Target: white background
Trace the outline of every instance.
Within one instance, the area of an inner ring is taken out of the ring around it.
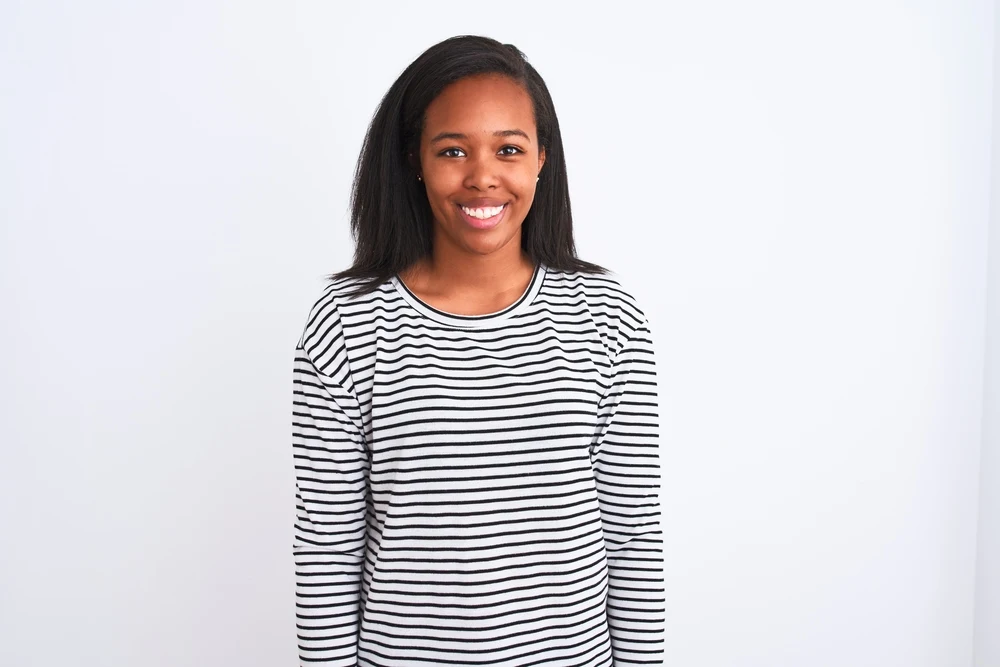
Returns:
[[[456,33],[484,34],[519,46],[548,82],[564,134],[579,255],[614,269],[649,314],[657,347],[661,393],[668,664],[692,667],[996,667],[1000,662],[1000,227],[998,163],[995,10],[990,0],[784,2],[554,3],[93,2],[4,2],[0,8],[0,360],[0,665],[104,667],[296,664],[291,536],[295,489],[289,436],[293,348],[325,275],[350,264],[347,208],[351,176],[367,123],[394,77],[425,48]]]

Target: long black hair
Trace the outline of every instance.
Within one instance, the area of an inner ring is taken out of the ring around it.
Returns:
[[[480,74],[504,74],[525,88],[531,99],[540,148],[545,148],[546,160],[539,176],[533,203],[521,227],[521,249],[533,263],[543,263],[552,269],[599,274],[610,273],[606,268],[577,258],[573,236],[570,198],[561,136],[553,102],[543,79],[518,48],[487,37],[464,35],[452,37],[430,47],[405,69],[383,97],[369,125],[356,166],[351,195],[351,232],[355,243],[354,262],[350,268],[330,275],[328,279],[362,278],[353,294],[370,293],[398,272],[432,253],[433,215],[425,190],[416,177],[419,163],[408,155],[418,155],[426,109],[445,87],[465,77]]]

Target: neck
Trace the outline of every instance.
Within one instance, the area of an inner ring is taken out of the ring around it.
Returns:
[[[480,297],[514,292],[521,293],[530,280],[535,268],[534,263],[521,251],[519,238],[512,238],[504,247],[488,254],[476,254],[463,251],[443,243],[436,243],[433,253],[408,268],[401,276],[408,286],[425,293],[442,295]]]

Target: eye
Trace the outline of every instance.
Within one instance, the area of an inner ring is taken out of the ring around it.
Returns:
[[[512,157],[520,153],[524,153],[526,152],[516,146],[508,145],[501,148],[498,154],[504,157]],[[463,153],[462,149],[456,147],[452,147],[444,150],[439,153],[440,156],[447,157],[462,157],[451,153],[454,151],[459,153]]]

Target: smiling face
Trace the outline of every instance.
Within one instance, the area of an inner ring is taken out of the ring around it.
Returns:
[[[521,226],[533,202],[537,177],[546,157],[538,145],[530,95],[510,78],[497,75],[478,75],[459,80],[445,88],[426,108],[424,128],[420,140],[419,170],[435,220],[434,239],[436,253],[452,255],[456,252],[484,255],[503,249],[519,258]]]

